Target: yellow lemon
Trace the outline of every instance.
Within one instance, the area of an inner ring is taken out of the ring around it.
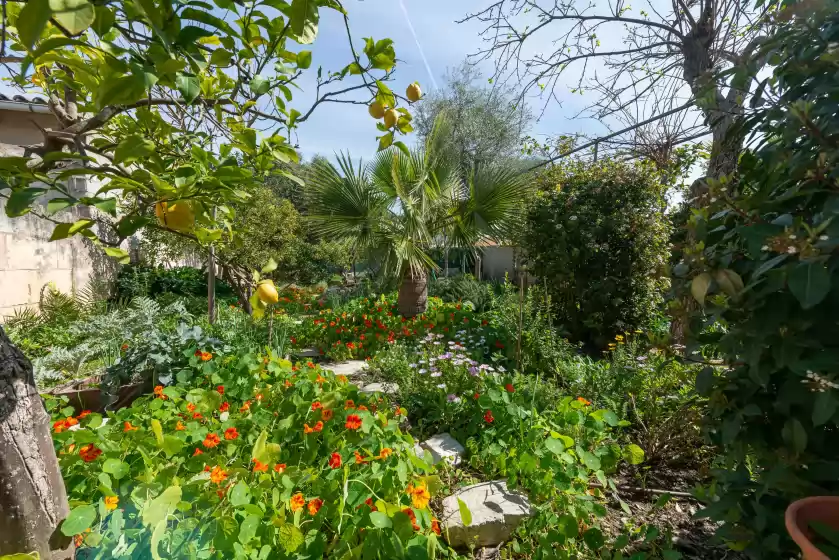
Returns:
[[[375,119],[381,119],[385,114],[385,109],[378,101],[374,101],[373,103],[369,105],[368,110],[369,114]]]
[[[257,288],[257,296],[264,304],[273,304],[278,302],[279,296],[272,280],[265,280],[260,282]]]
[[[406,92],[406,97],[412,102],[416,102],[421,98],[422,94],[421,89],[418,83],[414,82],[407,87]]]
[[[173,203],[165,202],[156,202],[155,213],[161,225],[170,229],[178,231],[191,231],[194,227],[195,217],[193,212],[188,203],[183,201]]]
[[[385,127],[389,129],[396,125],[399,116],[398,112],[394,109],[388,109],[384,114],[384,123]]]

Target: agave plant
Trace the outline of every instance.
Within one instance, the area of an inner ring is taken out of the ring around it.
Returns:
[[[445,117],[440,117],[423,147],[412,150],[394,147],[382,151],[366,166],[360,163],[356,166],[348,156],[339,155],[337,168],[328,161],[320,160],[315,163],[309,178],[310,218],[316,230],[327,238],[349,241],[357,252],[381,264],[380,270],[400,280],[398,308],[402,316],[414,316],[426,310],[428,271],[438,268],[430,253],[437,248],[464,248],[475,251],[476,242],[484,239],[509,240],[512,228],[518,224],[528,185],[524,177],[510,169],[491,166],[463,171],[455,160],[441,148],[448,129]]]

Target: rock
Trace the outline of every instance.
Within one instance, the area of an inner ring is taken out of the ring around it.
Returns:
[[[344,375],[348,377],[351,377],[367,369],[368,365],[366,361],[356,360],[352,360],[344,362],[322,365],[322,368],[331,371],[336,375]]]
[[[506,541],[522,521],[535,513],[527,498],[519,493],[511,492],[507,489],[506,481],[500,480],[477,484],[462,489],[443,500],[443,533],[452,547],[484,547],[495,546]],[[458,498],[465,503],[471,513],[472,523],[465,527],[460,515]]]
[[[399,389],[398,385],[395,383],[372,383],[363,386],[360,390],[363,393],[371,394],[376,393],[381,393],[389,395],[394,395],[398,393]]]
[[[432,463],[435,465],[444,460],[453,465],[458,465],[461,461],[461,459],[465,453],[464,447],[448,433],[444,433],[436,435],[420,444],[424,449],[428,449],[431,453],[432,457]]]
[[[295,355],[302,358],[307,358],[320,357],[319,351],[315,348],[307,348],[295,353]]]

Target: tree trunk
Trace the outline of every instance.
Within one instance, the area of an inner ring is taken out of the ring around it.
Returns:
[[[36,388],[31,364],[19,349],[14,346],[0,326],[0,555],[38,552],[43,559],[69,558],[72,554],[72,540],[55,530],[70,511],[52,440],[50,421]]]
[[[400,314],[404,317],[412,317],[424,313],[427,307],[427,275],[424,271],[420,273],[413,273],[409,271],[405,275],[399,290],[398,296],[397,307]]]

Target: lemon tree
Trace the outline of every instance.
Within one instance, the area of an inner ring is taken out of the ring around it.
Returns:
[[[392,40],[366,38],[355,47],[345,7],[337,0],[186,1],[144,0],[95,3],[84,0],[31,0],[6,6],[4,26],[4,62],[15,64],[14,83],[24,92],[46,97],[58,126],[44,132],[39,145],[20,147],[22,155],[0,158],[0,191],[8,217],[34,213],[55,223],[52,240],[81,234],[104,246],[109,256],[127,258],[118,245],[143,227],[163,228],[208,243],[232,232],[232,203],[247,199],[250,184],[271,172],[289,176],[288,165],[299,158],[289,139],[319,105],[355,96],[355,102],[368,103],[383,95],[392,109],[400,103],[385,84],[395,69],[396,57]],[[316,40],[321,15],[329,10],[345,20],[352,55],[336,69],[317,66],[310,45]],[[292,93],[308,73],[317,85],[315,96],[299,102]],[[81,206],[95,207],[94,216],[68,222],[61,211]],[[76,177],[85,176],[95,187],[80,195],[71,185]],[[385,132],[390,137],[410,130],[403,126]],[[400,108],[401,121],[408,111]]]

